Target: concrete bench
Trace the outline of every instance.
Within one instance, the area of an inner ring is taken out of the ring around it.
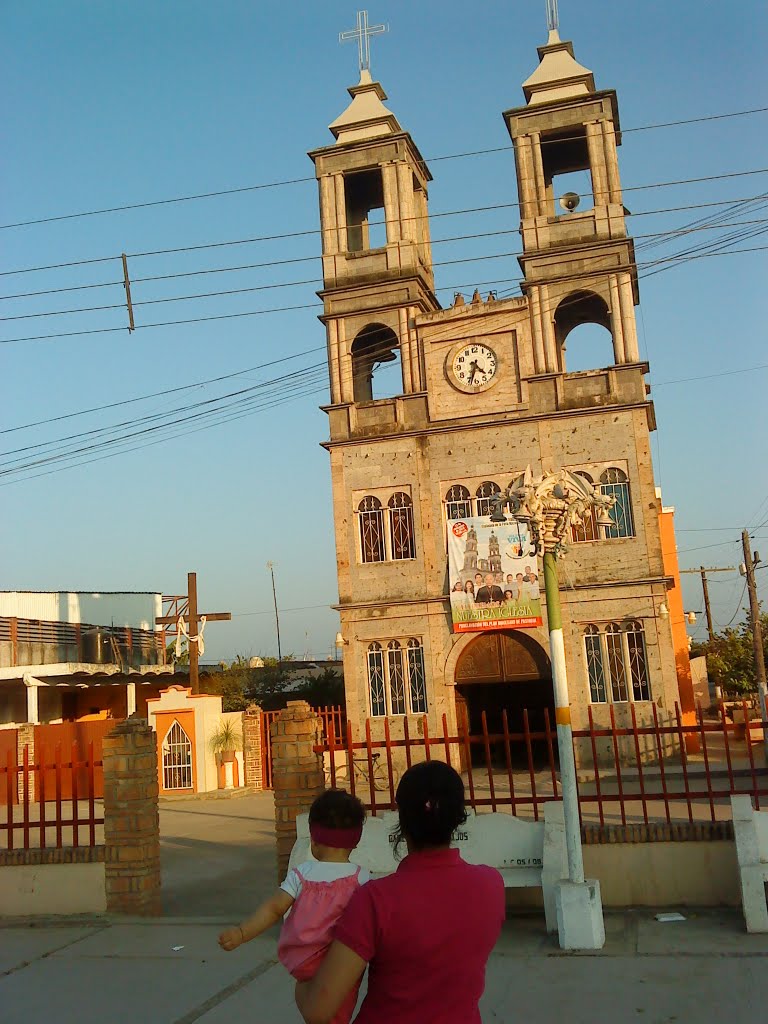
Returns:
[[[544,806],[544,822],[523,820],[504,813],[469,813],[467,823],[455,832],[451,846],[459,849],[464,860],[472,864],[486,864],[499,870],[507,888],[542,888],[547,932],[557,932],[557,917],[555,903],[555,883],[568,875],[562,802],[546,802]],[[352,854],[350,860],[368,870],[373,877],[381,877],[395,871],[399,862],[395,856],[392,834],[398,823],[397,813],[389,811],[366,819],[361,842]],[[297,816],[297,839],[290,856],[291,868],[311,858],[307,813]],[[404,842],[399,851],[401,860],[406,854]]]
[[[768,904],[765,887],[768,882],[768,811],[754,811],[750,795],[731,796],[732,814],[740,877],[743,910],[747,931],[753,933],[768,933]]]

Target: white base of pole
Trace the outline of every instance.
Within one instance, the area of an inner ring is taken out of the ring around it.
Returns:
[[[225,790],[234,788],[234,778],[233,761],[228,761],[224,763]]]
[[[582,883],[575,883],[564,879],[555,884],[555,898],[560,948],[568,950],[595,950],[603,948],[605,941],[605,932],[599,881],[589,879]]]

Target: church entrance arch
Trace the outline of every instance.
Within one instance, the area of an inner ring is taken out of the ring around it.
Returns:
[[[459,655],[455,669],[456,712],[459,730],[466,726],[472,736],[482,736],[482,712],[486,713],[487,728],[490,735],[503,733],[503,714],[506,710],[509,733],[522,733],[524,728],[524,710],[528,712],[530,732],[543,732],[545,728],[545,709],[549,712],[550,727],[554,729],[554,695],[550,660],[546,652],[533,636],[520,630],[511,630],[481,632]],[[533,740],[532,749],[535,766],[548,762],[547,740]],[[512,742],[512,761],[528,763],[525,743]],[[494,763],[505,764],[504,743],[496,743],[491,745]],[[481,744],[472,744],[473,762],[484,762],[485,752]]]

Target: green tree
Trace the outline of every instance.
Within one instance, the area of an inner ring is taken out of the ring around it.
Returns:
[[[715,634],[711,641],[691,645],[691,656],[705,655],[707,660],[707,669],[710,680],[722,688],[724,693],[734,696],[747,695],[756,691],[753,634],[748,621],[737,627],[725,629],[722,633]],[[764,651],[764,656],[768,659],[768,614],[762,612],[760,617]]]

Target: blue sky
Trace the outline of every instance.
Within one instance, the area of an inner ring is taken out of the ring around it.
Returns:
[[[0,60],[6,122],[2,224],[311,176],[307,150],[333,141],[325,126],[342,111],[357,75],[355,47],[338,45],[338,31],[354,26],[355,7],[330,0],[321,4],[136,0],[132,3],[4,3]],[[184,590],[187,569],[197,569],[203,608],[233,610],[233,623],[210,628],[206,659],[275,650],[267,559],[275,561],[284,651],[328,655],[338,625],[328,605],[337,598],[327,455],[318,445],[327,434],[324,382],[311,372],[289,401],[208,429],[65,471],[17,480],[2,487],[2,589]],[[649,359],[658,423],[653,453],[665,503],[676,505],[682,565],[736,565],[739,530],[768,518],[766,372],[729,373],[765,363],[765,252],[694,260],[641,282],[640,349]],[[314,308],[189,324],[0,345],[2,429],[253,368],[229,381],[1,436],[3,452],[215,397],[322,361],[322,350],[271,368],[263,364],[324,346],[314,292],[318,261],[133,284],[134,302],[231,289],[284,285],[267,290],[135,307],[137,325],[303,304]],[[466,5],[455,0],[423,0],[370,7],[371,22],[388,21],[391,33],[373,40],[373,70],[389,94],[389,104],[427,158],[503,146],[508,142],[500,112],[523,102],[520,84],[533,70],[546,35],[543,0]],[[765,5],[748,0],[737,7],[651,0],[561,0],[561,32],[602,88],[617,88],[623,129],[765,106]],[[316,186],[307,181],[277,188],[3,230],[0,271],[129,254],[132,279],[317,256],[317,235],[153,256],[138,254],[239,239],[314,231],[318,225]],[[768,192],[768,174],[642,189],[636,187],[768,167],[766,113],[672,128],[626,132],[620,154],[626,206],[634,213],[745,198]],[[122,303],[120,285],[2,301],[0,330],[1,339],[126,326],[124,308],[32,318],[29,314]],[[516,201],[512,155],[508,152],[432,163],[431,213]],[[435,219],[433,238],[509,229],[509,236],[436,246],[441,261],[517,251],[516,209]],[[121,281],[119,259],[0,277],[0,295]],[[456,287],[494,281],[502,291],[519,276],[514,256],[436,268],[443,302]],[[743,579],[720,573],[711,586],[716,620],[723,625],[738,611]],[[633,217],[634,235],[671,230],[722,207]],[[650,259],[717,236],[701,232],[637,258]],[[696,577],[685,577],[686,608],[703,608]],[[730,220],[768,221],[758,202]],[[755,546],[768,552],[768,522],[756,531]],[[768,244],[760,234],[742,246]],[[664,383],[726,373],[708,380]]]

